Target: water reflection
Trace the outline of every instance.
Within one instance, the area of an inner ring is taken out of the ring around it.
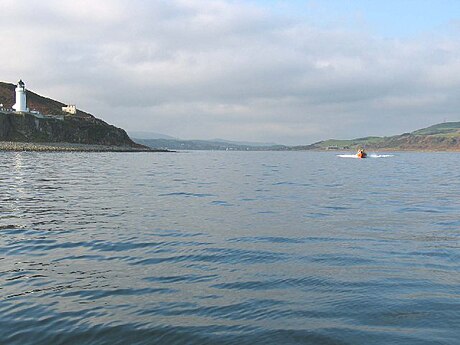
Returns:
[[[203,344],[225,343],[252,344],[379,344],[396,343],[411,344],[454,343],[457,331],[459,275],[458,260],[458,224],[460,183],[455,168],[460,162],[458,155],[437,156],[436,164],[427,164],[431,154],[395,156],[384,160],[343,160],[334,155],[309,153],[239,153],[198,152],[183,154],[61,154],[3,153],[0,157],[0,333],[7,344],[34,342],[38,344],[119,343],[147,344],[154,343]],[[357,189],[355,176],[360,176],[361,185]]]

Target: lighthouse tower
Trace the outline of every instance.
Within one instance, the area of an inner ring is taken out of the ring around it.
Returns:
[[[27,112],[30,110],[27,108],[26,97],[26,91],[24,81],[20,80],[17,85],[16,90],[15,88],[16,96],[16,102],[14,106],[13,107],[16,111],[17,112]]]

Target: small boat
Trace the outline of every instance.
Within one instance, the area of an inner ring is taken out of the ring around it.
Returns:
[[[365,149],[359,149],[356,155],[357,155],[358,158],[365,158],[367,157],[367,153],[363,150]]]

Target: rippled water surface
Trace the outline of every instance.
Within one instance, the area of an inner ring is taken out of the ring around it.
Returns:
[[[76,153],[0,153],[0,344],[460,344],[460,154],[397,153],[390,157],[361,160],[339,158],[334,153],[264,152],[199,152],[170,154]]]

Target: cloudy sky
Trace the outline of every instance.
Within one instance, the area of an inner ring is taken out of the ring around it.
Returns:
[[[235,0],[48,0],[34,1],[0,0],[0,31],[1,35],[0,80],[10,82],[23,78],[28,88],[45,96],[76,104],[80,108],[129,131],[151,131],[188,139],[224,138],[232,140],[267,141],[288,144],[306,144],[331,137],[344,138],[373,135],[394,135],[444,121],[460,121],[460,0],[319,0],[315,1]]]

